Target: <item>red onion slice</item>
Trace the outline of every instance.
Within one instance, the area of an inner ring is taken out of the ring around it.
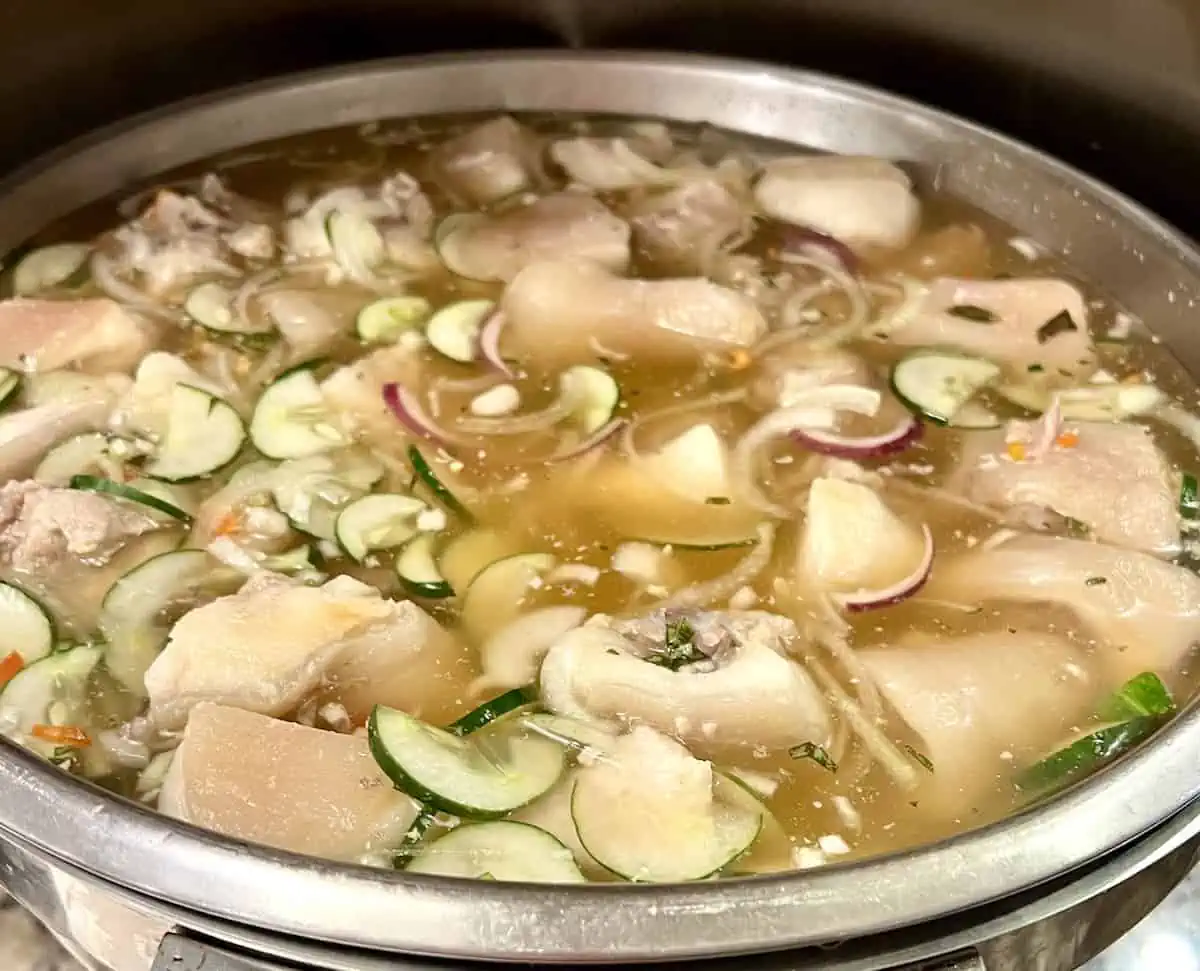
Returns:
[[[859,268],[859,258],[851,248],[836,238],[807,227],[792,225],[784,225],[780,232],[782,250],[817,259],[832,259],[836,265],[851,275],[856,274]]]
[[[809,450],[820,454],[849,459],[871,459],[889,456],[904,450],[921,438],[924,426],[912,415],[904,417],[895,427],[881,434],[869,436],[846,436],[815,428],[796,428],[790,434],[790,438]]]
[[[934,555],[934,543],[931,531],[927,525],[923,525],[924,551],[921,559],[916,568],[907,576],[889,587],[870,591],[859,591],[847,594],[834,594],[833,599],[849,612],[858,612],[899,604],[916,593],[925,585],[931,573]]]
[[[383,401],[391,413],[413,434],[440,445],[451,444],[462,444],[453,435],[442,428],[428,415],[416,397],[406,388],[394,381],[384,385],[382,391]]]
[[[506,317],[500,310],[490,315],[481,328],[478,339],[479,343],[479,352],[489,365],[509,379],[515,378],[515,373],[503,358],[500,351],[500,339],[506,323]]]
[[[582,441],[553,454],[545,460],[548,464],[574,459],[588,453],[602,445],[625,428],[627,419],[619,418],[611,420]]]

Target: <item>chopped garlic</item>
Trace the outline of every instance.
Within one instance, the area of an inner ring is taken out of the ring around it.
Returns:
[[[862,828],[862,821],[861,816],[848,797],[836,794],[833,798],[833,805],[842,823],[851,831],[860,832]]]
[[[427,508],[418,515],[415,523],[418,530],[425,532],[439,532],[445,529],[448,522],[446,513],[442,509],[436,508]]]
[[[841,836],[836,834],[827,834],[818,838],[818,844],[822,852],[827,855],[841,855],[848,854],[850,850],[849,846]]]
[[[1025,237],[1014,237],[1008,240],[1008,245],[1025,259],[1032,262],[1045,256],[1045,250],[1037,243],[1032,240]]]
[[[809,846],[792,847],[791,856],[793,865],[798,869],[809,869],[821,866],[826,863],[826,855],[820,848]]]
[[[550,572],[547,578],[551,583],[579,583],[586,586],[593,586],[598,582],[601,572],[599,568],[591,565],[580,563],[566,563],[560,565]]]
[[[732,610],[748,610],[753,608],[758,602],[758,595],[752,587],[748,586],[743,586],[733,594],[729,601],[729,608]]]
[[[1104,369],[1098,369],[1092,376],[1090,380],[1091,384],[1106,385],[1118,383],[1118,379],[1110,372]]]
[[[501,384],[478,395],[470,402],[469,409],[472,414],[481,417],[498,417],[511,414],[519,408],[521,400],[520,395],[516,387],[510,384]]]
[[[643,585],[661,585],[663,577],[662,561],[664,552],[652,544],[641,542],[627,542],[621,544],[614,553],[612,559],[612,569],[624,576]]]

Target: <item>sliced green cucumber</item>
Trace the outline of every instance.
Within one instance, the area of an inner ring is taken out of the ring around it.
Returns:
[[[256,323],[237,314],[234,304],[236,292],[216,281],[199,284],[189,292],[184,301],[184,310],[192,320],[206,329],[217,334],[245,336],[257,336],[272,333],[274,329],[269,322]]]
[[[429,319],[425,332],[430,344],[442,355],[460,363],[470,363],[477,359],[479,348],[479,333],[484,323],[495,310],[495,302],[484,299],[472,299],[455,302],[440,309]]]
[[[102,650],[99,646],[83,645],[64,651],[52,653],[25,667],[0,690],[0,723],[6,726],[4,734],[39,753],[48,754],[55,746],[30,735],[31,730],[38,724],[79,725],[85,721],[88,699],[88,682],[101,657]]]
[[[446,731],[459,736],[468,735],[502,718],[530,705],[534,699],[523,689],[515,689],[506,692],[483,703],[448,726]]]
[[[0,367],[0,410],[15,402],[22,385],[22,377],[18,372],[6,367]]]
[[[157,499],[166,504],[183,512],[190,517],[194,516],[196,505],[194,496],[187,492],[188,486],[181,484],[175,484],[146,477],[139,477],[127,481],[127,486],[153,499]],[[155,514],[163,517],[167,515],[159,510],[154,510]]]
[[[571,418],[580,428],[585,435],[593,433],[612,420],[620,401],[620,387],[612,376],[599,368],[579,364],[569,368],[560,375],[560,392],[570,404]]]
[[[399,296],[379,299],[369,304],[360,311],[356,318],[356,331],[360,339],[369,343],[395,343],[402,334],[420,329],[430,317],[432,308],[428,300],[418,296]]]
[[[1025,791],[1041,791],[1058,788],[1092,772],[1131,749],[1154,733],[1161,724],[1161,720],[1156,718],[1139,718],[1104,726],[1081,733],[1068,740],[1052,753],[1018,774],[1016,782],[1018,788]]]
[[[424,723],[398,710],[376,706],[368,720],[369,748],[380,767],[398,789],[438,809],[468,818],[495,819],[531,802],[552,788],[566,767],[564,748],[508,718],[464,738]]]
[[[395,494],[367,495],[355,500],[344,507],[338,515],[335,526],[335,536],[340,546],[351,558],[360,563],[373,551],[391,549],[404,545],[417,533],[416,518],[428,508],[425,503],[410,496]]]
[[[555,567],[557,560],[549,554],[524,553],[506,557],[487,566],[471,581],[464,594],[460,622],[464,632],[475,644],[482,644],[492,632],[505,626],[519,615],[525,595],[543,576]]]
[[[533,730],[577,753],[588,750],[599,755],[607,753],[612,746],[615,736],[612,731],[597,724],[587,723],[571,717],[556,715],[545,712],[533,712],[522,715],[522,721]]]
[[[997,380],[1002,372],[999,366],[985,359],[950,353],[931,351],[919,351],[902,358],[893,368],[891,374],[891,387],[896,396],[915,413],[937,424],[950,425],[956,413],[977,393]]]
[[[618,877],[637,882],[676,882],[698,880],[714,875],[733,863],[753,846],[763,827],[763,812],[749,809],[746,803],[727,804],[715,800],[705,808],[681,808],[663,793],[661,785],[643,797],[629,785],[629,775],[638,768],[603,760],[580,771],[571,798],[571,813],[579,839],[587,853],[601,866]]]
[[[264,390],[257,403],[250,423],[250,437],[256,448],[266,457],[280,459],[302,458],[328,451],[346,444],[344,436],[333,424],[334,420],[311,368],[306,367],[285,374]]]
[[[1173,695],[1156,673],[1145,672],[1133,678],[1103,702],[1097,710],[1098,717],[1107,721],[1145,717],[1170,717],[1177,710]]]
[[[82,284],[87,278],[87,264],[91,249],[89,245],[78,243],[62,243],[39,248],[29,253],[18,263],[13,272],[13,291],[16,296],[25,296],[60,287],[74,288]]]
[[[261,561],[261,565],[267,570],[288,575],[319,569],[319,554],[309,545],[302,545],[281,553],[268,556]]]
[[[394,564],[397,575],[406,590],[413,596],[428,599],[443,599],[454,595],[453,589],[439,571],[434,556],[434,546],[438,537],[433,533],[421,533],[406,544],[397,556]]]
[[[478,213],[457,213],[449,216],[442,220],[435,229],[434,238],[434,246],[444,266],[452,273],[466,279],[475,279],[465,272],[459,249],[460,234],[471,231],[487,218]]]
[[[98,626],[107,643],[104,654],[106,667],[123,686],[139,697],[145,697],[144,675],[166,642],[171,620],[171,612],[233,590],[241,582],[230,571],[219,569],[205,551],[192,549],[167,552],[139,564],[116,581],[105,596],[98,619]]]
[[[146,475],[169,482],[185,482],[209,476],[223,468],[235,459],[245,443],[246,431],[240,416],[227,402],[202,390],[178,383],[172,391],[167,430],[157,451],[145,467]]]
[[[41,603],[16,586],[6,583],[0,583],[0,657],[6,657],[14,652],[20,655],[25,665],[29,665],[51,653],[56,637],[54,622],[49,612]]]
[[[75,475],[95,475],[103,471],[103,465],[108,456],[108,440],[105,435],[98,433],[85,433],[68,439],[48,451],[33,474],[34,481],[51,486],[67,486]]]
[[[1195,520],[1200,518],[1200,486],[1195,475],[1188,473],[1184,473],[1181,478],[1181,484],[1178,508],[1182,518],[1186,520]]]
[[[353,211],[333,210],[326,219],[326,230],[335,260],[351,278],[361,281],[369,278],[373,270],[384,262],[387,251],[385,241],[376,227],[363,214]]]
[[[69,484],[71,489],[101,493],[137,503],[164,514],[185,524],[190,523],[192,516],[172,503],[127,484],[91,475],[81,474],[72,477]]]
[[[359,498],[383,477],[383,467],[365,458],[349,459],[353,452],[336,455],[321,455],[285,462],[277,469],[271,489],[272,499],[294,528],[316,538],[336,542],[336,523],[341,510],[349,503]]]
[[[494,529],[479,528],[458,535],[449,541],[438,558],[439,571],[456,592],[464,592],[483,569],[495,562],[518,552],[517,541]]]
[[[789,871],[794,869],[791,853],[791,840],[777,818],[770,812],[760,795],[733,772],[725,773],[713,771],[713,795],[719,802],[761,814],[763,821],[761,831],[749,850],[732,864],[732,875],[755,875]]]
[[[435,499],[450,512],[457,516],[466,523],[470,524],[475,521],[475,517],[457,498],[453,493],[438,477],[429,463],[416,445],[410,445],[407,450],[407,455],[415,474],[430,491]]]
[[[544,830],[522,822],[501,820],[459,826],[443,836],[425,845],[415,859],[404,868],[409,873],[540,883],[583,883],[585,879],[575,862],[572,851],[556,838]]]
[[[654,533],[638,537],[633,541],[680,550],[688,550],[698,552],[727,550],[751,546],[759,541],[759,525],[750,528],[736,524],[727,530],[712,530],[696,524],[695,528],[664,529]]]

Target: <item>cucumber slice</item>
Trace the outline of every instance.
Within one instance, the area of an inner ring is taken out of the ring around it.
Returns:
[[[469,524],[475,522],[475,517],[440,480],[417,446],[409,445],[407,452],[408,458],[415,474],[430,491],[436,500],[450,512]]]
[[[973,430],[986,430],[999,428],[1002,423],[1000,418],[990,409],[976,401],[967,401],[946,424],[950,427]]]
[[[103,472],[105,462],[108,457],[108,439],[101,433],[85,433],[68,439],[47,452],[35,471],[33,477],[35,481],[48,486],[67,486],[75,475],[96,475]]]
[[[356,331],[360,339],[369,343],[394,343],[405,333],[415,331],[423,326],[430,316],[432,308],[428,300],[418,296],[402,296],[379,299],[369,304],[360,311],[356,318]]]
[[[891,374],[891,387],[896,396],[915,413],[937,424],[948,425],[957,413],[975,394],[998,379],[1001,373],[999,366],[985,359],[933,351],[920,351],[902,358],[893,368]]]
[[[21,374],[9,368],[0,367],[0,410],[14,402],[21,388],[22,383]]]
[[[707,529],[698,525],[693,529],[681,527],[677,529],[666,529],[636,538],[634,542],[642,542],[678,550],[687,550],[697,552],[726,550],[751,546],[759,541],[758,525],[752,528],[739,524],[734,524],[728,529]]]
[[[460,624],[467,637],[477,644],[482,644],[492,631],[501,629],[518,616],[525,593],[558,563],[550,554],[525,553],[506,557],[487,566],[472,580],[464,593]]]
[[[368,719],[369,748],[380,767],[400,790],[445,812],[469,818],[495,819],[531,802],[552,788],[565,769],[565,754],[562,747],[509,718],[464,738],[417,720],[403,712],[377,705]]]
[[[59,287],[75,288],[87,279],[87,263],[91,250],[89,245],[78,243],[64,243],[42,247],[31,252],[18,263],[13,272],[13,291],[16,296],[26,296]]]
[[[462,825],[425,846],[405,870],[411,873],[470,878],[542,883],[583,883],[585,879],[568,847],[546,831],[526,823],[503,820]]]
[[[50,754],[56,746],[40,740],[30,734],[36,724],[79,725],[85,721],[88,699],[87,684],[101,657],[102,650],[99,646],[85,645],[48,655],[24,668],[0,690],[0,724],[5,725],[4,734],[34,751],[44,755]]]
[[[613,377],[601,369],[584,365],[577,365],[569,368],[560,375],[560,392],[569,402],[571,409],[571,417],[585,435],[590,435],[612,420],[620,401],[620,388]]]
[[[216,334],[244,336],[258,336],[273,333],[274,329],[268,322],[256,323],[237,315],[234,306],[236,292],[216,281],[210,281],[196,286],[185,297],[183,308],[191,319],[206,329]]]
[[[275,572],[290,575],[319,569],[319,555],[310,545],[303,545],[281,553],[269,556],[262,560],[261,564],[265,569]]]
[[[326,219],[326,230],[335,260],[350,277],[361,282],[369,280],[374,269],[383,263],[386,257],[386,243],[377,228],[361,213],[351,211],[333,210]]]
[[[188,385],[178,384],[172,391],[167,430],[156,454],[145,467],[146,475],[169,482],[184,482],[206,477],[225,467],[236,458],[245,443],[246,431],[242,420],[233,407],[220,398]]]
[[[478,356],[479,333],[484,323],[495,310],[495,302],[484,299],[473,299],[455,302],[440,309],[432,317],[426,326],[426,336],[432,346],[445,357],[461,363],[472,363]]]
[[[311,369],[306,367],[285,374],[264,390],[257,403],[250,423],[250,437],[256,448],[266,457],[278,459],[300,458],[318,454],[346,444],[345,438],[333,423],[333,418]]]
[[[1181,478],[1181,484],[1178,508],[1182,518],[1190,521],[1200,518],[1200,486],[1195,475],[1188,473],[1184,473]]]
[[[410,496],[390,494],[364,496],[346,505],[338,515],[335,527],[335,536],[342,549],[354,560],[361,563],[371,551],[397,548],[407,542],[417,533],[416,519],[427,508],[425,503]]]
[[[487,218],[478,213],[459,213],[448,216],[439,223],[434,232],[434,246],[444,266],[452,273],[465,279],[475,279],[465,272],[459,250],[460,234],[472,230]]]
[[[493,698],[464,715],[448,726],[447,731],[458,736],[464,736],[472,733],[499,719],[531,704],[533,700],[523,689],[513,689]]]
[[[138,503],[151,509],[164,514],[184,524],[190,524],[192,516],[172,503],[135,487],[108,479],[91,475],[81,474],[72,477],[69,484],[71,489],[101,493]]]
[[[791,853],[792,842],[776,817],[769,810],[760,796],[747,784],[735,774],[713,771],[713,795],[719,802],[761,814],[763,823],[760,833],[748,851],[734,862],[731,875],[756,875],[790,871],[794,869]]]
[[[43,605],[18,587],[7,583],[0,583],[0,658],[17,652],[27,666],[51,653],[56,637],[55,627],[51,615]]]
[[[464,533],[450,540],[440,555],[438,562],[439,571],[455,591],[464,592],[480,572],[491,564],[518,552],[515,540],[496,530],[480,528]]]
[[[442,599],[452,596],[455,592],[439,571],[433,553],[438,534],[422,533],[407,543],[395,559],[395,570],[402,584],[411,595],[427,599]]]
[[[144,674],[165,644],[170,629],[170,612],[234,590],[243,578],[216,566],[206,552],[192,549],[167,552],[139,564],[116,581],[105,596],[98,619],[98,626],[107,643],[104,654],[106,667],[123,686],[139,697],[145,697]]]
[[[1104,726],[1075,736],[1064,743],[1051,754],[1021,772],[1016,779],[1016,785],[1020,790],[1037,792],[1059,788],[1098,769],[1103,765],[1128,751],[1153,734],[1162,723],[1160,718],[1138,718]]]
[[[763,826],[763,814],[741,803],[727,804],[715,800],[707,807],[681,807],[663,793],[661,784],[641,797],[629,784],[629,776],[639,768],[604,760],[580,771],[571,798],[571,814],[582,846],[597,863],[618,877],[637,882],[677,882],[703,879],[721,871],[747,852],[758,838]],[[648,767],[645,771],[657,771],[657,767]]]
[[[1098,718],[1108,721],[1146,717],[1169,717],[1177,711],[1176,704],[1171,692],[1158,676],[1152,672],[1144,672],[1129,681],[1101,704],[1097,711]]]
[[[320,455],[286,462],[278,468],[270,492],[277,507],[289,520],[295,529],[322,540],[336,542],[336,523],[341,510],[349,503],[359,498],[383,477],[384,469],[367,456],[347,451],[336,456]]]

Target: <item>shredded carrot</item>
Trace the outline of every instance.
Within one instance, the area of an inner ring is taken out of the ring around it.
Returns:
[[[1026,456],[1026,449],[1025,445],[1019,442],[1012,442],[1007,444],[1006,449],[1009,456],[1012,460],[1019,462],[1024,460]]]
[[[35,737],[52,744],[76,747],[88,747],[92,741],[90,735],[83,729],[77,726],[36,724],[31,728],[31,734]]]
[[[19,652],[13,651],[0,660],[0,687],[6,684],[22,670],[24,666],[24,661],[22,656]]]
[[[230,535],[239,531],[240,527],[240,519],[236,514],[231,512],[225,515],[217,524],[214,531],[215,536],[221,537]]]
[[[1071,431],[1067,431],[1060,434],[1055,441],[1058,446],[1069,449],[1074,448],[1079,444],[1079,437],[1077,433]]]
[[[735,349],[729,353],[728,358],[729,366],[734,370],[743,370],[749,367],[753,360],[752,355],[747,351],[743,349]]]

